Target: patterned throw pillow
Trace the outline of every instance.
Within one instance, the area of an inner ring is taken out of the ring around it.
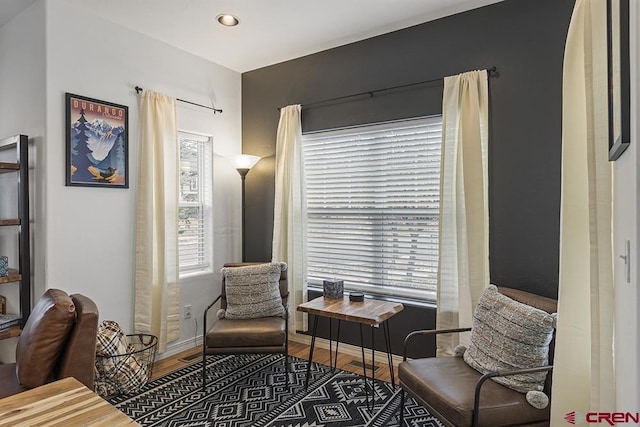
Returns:
[[[556,315],[518,302],[498,292],[496,286],[490,285],[482,294],[475,309],[470,344],[463,357],[467,364],[483,374],[493,371],[511,369],[530,368],[548,365],[549,345],[552,339],[555,326]],[[516,391],[523,393],[534,390],[539,391],[543,390],[547,372],[491,378],[496,382]]]
[[[221,270],[225,280],[225,290],[227,302],[227,307],[224,317],[228,319],[248,319],[283,315],[285,311],[283,306],[279,288],[280,273],[286,269],[286,263],[275,262],[270,263],[238,267],[226,267]]]

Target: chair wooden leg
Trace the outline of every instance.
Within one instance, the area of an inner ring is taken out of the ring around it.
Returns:
[[[401,401],[399,411],[400,412],[399,419],[399,427],[403,427],[404,415],[405,397],[405,393],[404,389],[401,389]]]

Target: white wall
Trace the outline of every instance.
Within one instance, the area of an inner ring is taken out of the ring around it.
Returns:
[[[11,21],[0,28],[0,139],[20,133],[32,136],[41,137],[44,132],[45,103],[44,101],[45,85],[45,9],[43,3],[37,2],[25,10]]]
[[[45,10],[44,3],[37,2],[25,10],[12,20],[0,28],[0,139],[17,134],[27,134],[31,145],[30,154],[32,167],[37,164],[36,171],[44,164],[37,159],[42,156],[45,130]],[[43,263],[36,263],[44,258],[43,241],[43,233],[39,220],[42,216],[43,193],[41,192],[43,175],[31,173],[32,243],[35,263],[33,276],[35,289],[43,289]],[[0,253],[15,258],[17,243],[14,229],[3,228],[0,232]],[[18,283],[0,284],[0,294],[7,297],[10,313],[19,310]],[[0,341],[0,360],[7,362],[12,361],[15,356],[14,352],[17,339]],[[4,192],[0,198],[0,215],[4,216],[10,208]],[[16,179],[4,174],[1,179]],[[10,188],[15,189],[13,183],[8,183]],[[8,187],[2,185],[3,192]]]
[[[638,192],[640,188],[638,165],[640,161],[640,150],[638,149],[640,130],[639,110],[640,100],[640,86],[638,82],[640,66],[640,48],[638,28],[640,21],[640,5],[633,0],[630,4],[631,10],[631,142],[627,150],[614,164],[614,258],[616,325],[615,343],[616,365],[616,394],[618,409],[622,411],[637,412],[640,408],[640,335],[639,331],[640,319],[640,292],[638,292],[638,279],[640,271],[640,259],[638,253],[640,233],[639,214],[640,210]],[[631,283],[625,281],[624,261],[618,257],[624,254],[624,240],[631,240]]]
[[[115,320],[129,333],[133,328],[134,224],[138,152],[138,98],[134,90],[136,85],[183,99],[224,109],[224,113],[215,115],[211,111],[179,103],[178,122],[181,129],[212,135],[214,142],[214,269],[212,274],[181,281],[181,307],[191,303],[201,330],[201,314],[208,302],[213,301],[220,288],[219,269],[224,262],[239,259],[240,181],[235,171],[221,156],[241,152],[241,75],[138,33],[122,28],[64,2],[44,0],[46,5],[47,72],[46,77],[46,133],[48,143],[46,153],[46,215],[44,219],[46,234],[46,286],[85,294],[97,302],[101,319]],[[65,187],[64,126],[65,91],[129,106],[129,189]],[[192,344],[196,329],[193,321],[181,321],[181,335],[178,343],[170,344],[167,355]]]

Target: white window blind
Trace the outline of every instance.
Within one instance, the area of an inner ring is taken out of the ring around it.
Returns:
[[[308,284],[322,284],[323,279],[341,279],[345,281],[345,288],[430,301],[435,301],[438,257],[438,216],[442,117],[438,116],[307,134],[303,135],[307,187],[308,265]]]
[[[178,242],[179,254],[179,267],[181,272],[199,271],[210,268],[211,262],[212,233],[211,228],[212,172],[211,143],[209,137],[179,131],[178,137],[180,150],[179,206]]]

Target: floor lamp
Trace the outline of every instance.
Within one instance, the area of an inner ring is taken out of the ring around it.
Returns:
[[[237,170],[241,177],[242,183],[242,191],[241,195],[242,203],[242,223],[241,227],[242,233],[242,262],[246,262],[246,240],[245,223],[246,225],[245,216],[246,207],[245,198],[245,180],[246,176],[253,166],[260,160],[260,156],[241,154],[237,155],[231,156]]]

